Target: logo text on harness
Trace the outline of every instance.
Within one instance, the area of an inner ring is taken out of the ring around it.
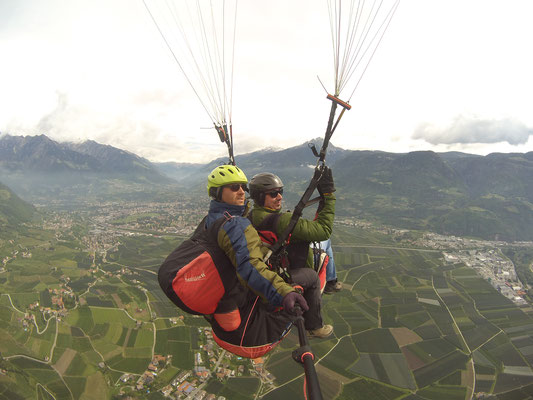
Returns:
[[[196,276],[189,277],[185,277],[185,281],[188,282],[192,282],[201,280],[205,278],[206,278],[205,272],[204,274],[203,271],[200,275]]]

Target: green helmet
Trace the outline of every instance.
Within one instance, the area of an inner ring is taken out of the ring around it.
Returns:
[[[236,166],[232,165],[222,165],[213,169],[209,175],[207,185],[208,195],[216,199],[218,199],[220,195],[220,190],[217,190],[223,186],[234,183],[242,183],[247,184],[248,180],[244,173],[241,169]]]

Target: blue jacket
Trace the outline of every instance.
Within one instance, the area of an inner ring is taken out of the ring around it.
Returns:
[[[206,221],[206,228],[222,217],[228,219],[219,230],[217,240],[219,245],[236,269],[237,276],[240,282],[273,306],[281,306],[283,297],[294,289],[288,284],[275,272],[271,270],[262,260],[266,252],[266,248],[262,244],[260,237],[248,218],[244,217],[248,210],[248,205],[238,206],[212,200],[210,204],[208,215]]]

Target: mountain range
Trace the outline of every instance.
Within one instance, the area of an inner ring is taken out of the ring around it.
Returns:
[[[69,173],[80,176],[93,173],[109,176],[126,176],[131,179],[141,181],[155,180],[164,183],[169,179],[160,173],[151,162],[132,153],[107,145],[103,145],[91,140],[80,143],[59,143],[50,139],[46,135],[32,136],[15,136],[5,135],[0,138],[0,168],[9,171],[17,171],[51,173]]]
[[[333,168],[337,191],[337,215],[354,217],[400,228],[424,229],[447,234],[506,240],[533,240],[533,153],[495,153],[484,156],[456,152],[438,153],[427,151],[404,153],[392,153],[377,151],[350,151],[329,144],[327,162]],[[0,139],[0,181],[4,182],[23,198],[35,202],[37,198],[43,199],[57,197],[58,191],[74,198],[97,193],[104,199],[117,193],[160,196],[164,192],[180,190],[203,195],[205,191],[205,177],[215,166],[228,162],[225,157],[205,164],[169,163],[155,163],[123,150],[89,141],[79,144],[55,142],[44,135],[29,137],[3,135]],[[310,179],[316,160],[309,147],[314,143],[319,150],[322,140],[319,138],[288,149],[267,149],[236,156],[236,162],[246,173],[249,178],[259,172],[270,171],[280,176],[285,184],[287,205],[295,204]]]
[[[347,212],[354,213],[358,211],[363,215],[371,215],[377,218],[380,222],[412,229],[427,229],[442,233],[463,236],[474,236],[489,239],[520,240],[532,240],[533,233],[533,153],[519,154],[493,154],[481,156],[458,153],[436,153],[429,151],[401,154],[370,152],[353,152],[334,165],[342,192],[349,193],[346,203],[353,208]]]
[[[0,181],[7,185],[22,197],[34,203],[59,201],[76,203],[81,197],[97,197],[101,200],[111,198],[118,192],[135,196],[143,196],[145,192],[151,193],[154,186],[172,184],[173,180],[165,175],[149,161],[132,153],[107,145],[103,145],[90,140],[80,143],[59,142],[52,140],[45,135],[31,136],[18,136],[2,135],[0,139]]]

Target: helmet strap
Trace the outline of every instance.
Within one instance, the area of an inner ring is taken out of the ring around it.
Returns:
[[[209,190],[209,196],[213,198],[218,201],[221,201],[222,195],[222,187],[211,187]]]
[[[218,201],[222,201],[222,197],[223,187],[217,187],[216,194],[216,200]]]

